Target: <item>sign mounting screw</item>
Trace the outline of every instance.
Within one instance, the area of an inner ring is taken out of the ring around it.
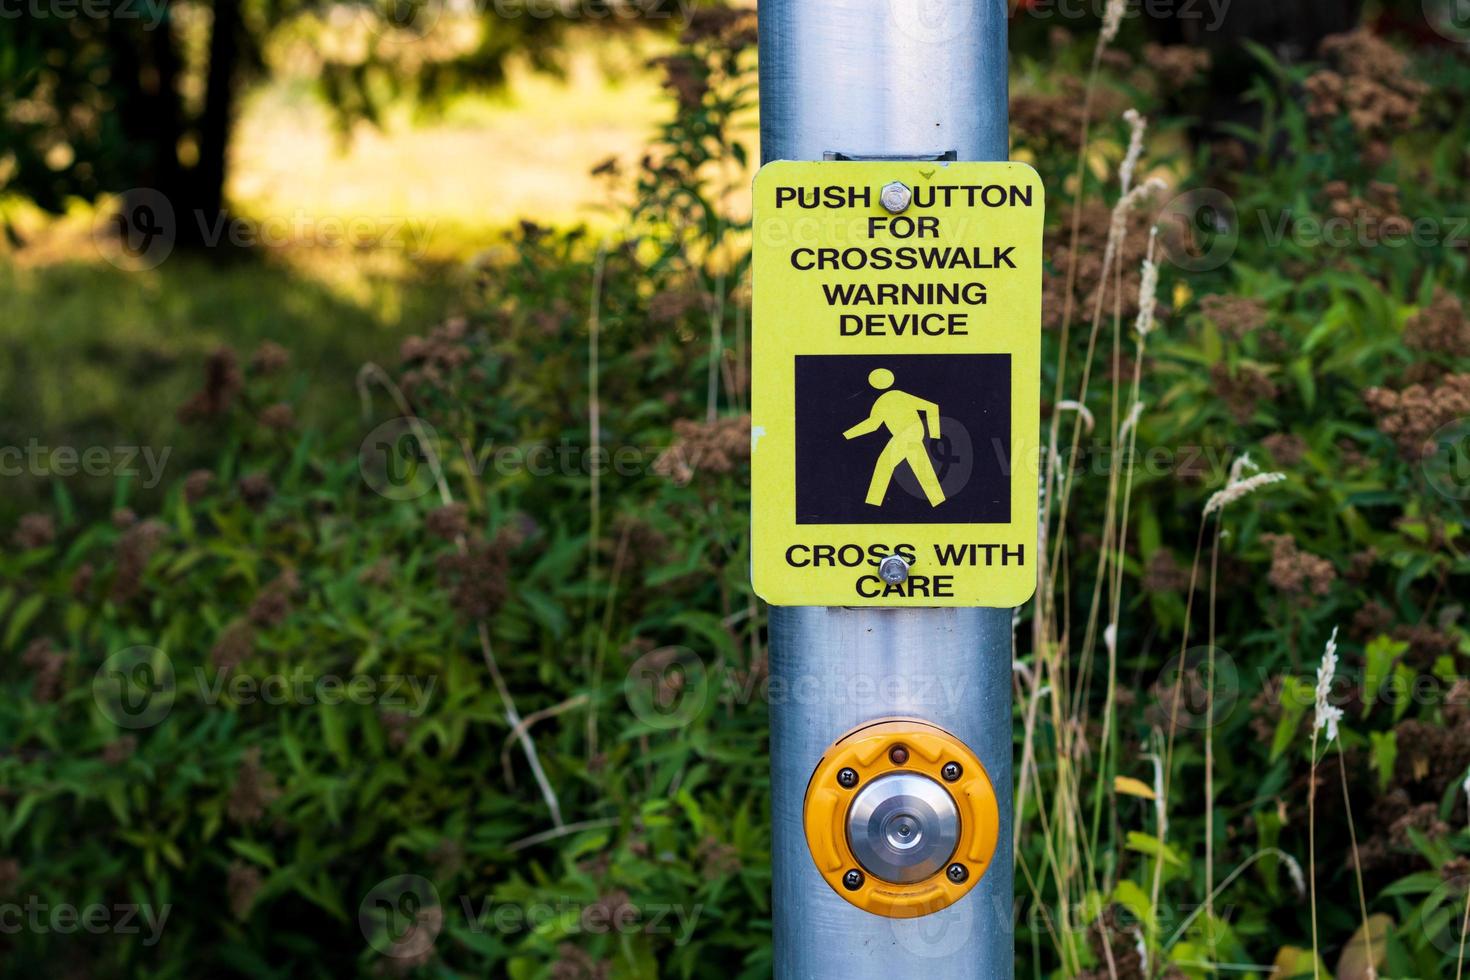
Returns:
[[[899,555],[890,555],[882,560],[879,567],[879,577],[888,584],[895,585],[903,583],[909,577],[909,563]]]
[[[893,181],[884,186],[880,193],[880,202],[887,211],[893,214],[900,214],[909,207],[912,197],[912,193],[909,187],[898,181]]]

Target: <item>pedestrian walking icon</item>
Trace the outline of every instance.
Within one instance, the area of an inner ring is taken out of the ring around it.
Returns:
[[[882,392],[874,402],[867,418],[843,432],[843,439],[851,440],[885,428],[890,437],[878,456],[865,499],[866,504],[876,507],[882,506],[899,463],[907,463],[932,508],[944,502],[945,497],[926,446],[926,440],[940,438],[940,409],[935,403],[894,388],[895,376],[888,368],[877,368],[868,375],[868,382],[872,388]]]
[[[794,524],[862,525],[995,524],[1008,522],[1011,502],[1010,363],[1006,354],[797,355],[793,375],[794,441]]]

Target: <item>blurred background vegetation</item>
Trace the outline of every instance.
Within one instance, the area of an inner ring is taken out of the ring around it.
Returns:
[[[0,487],[0,903],[171,909],[155,943],[117,930],[0,930],[6,971],[82,976],[766,976],[770,971],[764,613],[748,589],[748,182],[755,162],[754,13],[746,9],[563,7],[555,17],[407,3],[384,7],[219,1],[127,7],[138,16],[18,18],[0,36],[0,447],[39,447]],[[1436,464],[1439,432],[1470,416],[1470,328],[1464,316],[1470,75],[1462,40],[1425,20],[1431,5],[1235,1],[1219,23],[1129,17],[1116,44],[1098,44],[1097,17],[1061,18],[1020,2],[1011,21],[1013,155],[1036,166],[1049,186],[1045,423],[1073,466],[1055,484],[1070,506],[1048,522],[1056,578],[1017,621],[1018,976],[1440,977],[1456,973],[1470,851],[1463,780],[1470,769],[1463,474]],[[1169,192],[1122,208],[1113,265],[1106,261],[1132,107],[1150,121],[1134,183],[1158,177]],[[1337,636],[1341,735],[1327,747],[1312,733],[1320,652]],[[166,255],[133,249],[114,219],[157,204],[160,191],[176,218]],[[1246,453],[1285,480],[1201,516]],[[1159,227],[1156,330],[1137,335],[1152,228]],[[363,702],[322,703],[321,678],[365,678],[379,685]],[[62,478],[66,452],[106,449],[103,473]],[[207,232],[222,213],[258,241],[211,245]],[[117,446],[148,449],[162,471],[126,473]],[[1320,223],[1335,217],[1353,230],[1324,242]],[[283,699],[260,696],[268,683],[306,686]]]

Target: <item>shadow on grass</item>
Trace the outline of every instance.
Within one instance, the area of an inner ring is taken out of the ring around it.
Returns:
[[[353,424],[357,410],[354,376],[362,361],[392,359],[402,337],[427,329],[453,309],[459,294],[454,265],[408,263],[364,252],[261,257],[226,264],[178,253],[152,271],[127,271],[99,261],[68,261],[28,267],[0,261],[0,528],[53,496],[43,450],[70,447],[80,454],[93,447],[148,447],[156,459],[169,450],[159,487],[166,487],[196,466],[208,465],[214,452],[207,433],[178,422],[177,409],[200,385],[203,358],[220,344],[235,347],[244,359],[264,340],[274,340],[292,352],[293,398],[301,424],[333,433]],[[83,510],[102,510],[113,497],[117,477],[76,473],[64,483]],[[134,500],[160,491],[136,486]]]

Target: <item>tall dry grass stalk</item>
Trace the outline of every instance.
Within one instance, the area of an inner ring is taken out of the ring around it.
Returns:
[[[1069,365],[1072,331],[1076,317],[1081,209],[1086,198],[1093,102],[1102,55],[1117,36],[1125,7],[1121,0],[1109,0],[1085,90],[1053,398],[1038,489],[1039,540],[1031,658],[1014,672],[1017,694],[1024,715],[1016,810],[1030,817],[1029,832],[1040,835],[1040,853],[1031,859],[1019,846],[1024,821],[1014,826],[1017,866],[1036,903],[1055,913],[1043,920],[1067,975],[1082,971],[1086,945],[1076,939],[1087,923],[1073,920],[1091,897],[1112,895],[1118,867],[1104,840],[1121,838],[1115,778],[1120,754],[1117,700],[1125,568],[1135,478],[1134,461],[1144,412],[1141,385],[1146,350],[1157,323],[1159,276],[1156,229],[1151,232],[1141,272],[1137,316],[1128,332],[1123,321],[1123,248],[1129,217],[1166,186],[1157,179],[1141,180],[1148,122],[1133,109],[1124,114],[1129,136],[1116,174],[1117,200],[1110,214],[1096,293],[1088,300],[1088,335],[1080,364]],[[1169,805],[1183,678],[1206,534],[1215,523],[1210,562],[1208,690],[1205,745],[1207,797],[1213,812],[1214,774],[1215,601],[1223,509],[1285,476],[1259,473],[1244,457],[1236,462],[1224,487],[1206,502],[1190,569],[1184,626],[1167,730],[1156,730],[1154,814],[1159,849],[1152,868],[1151,908],[1159,909],[1163,880],[1163,858],[1169,835]],[[1082,489],[1081,475],[1062,461],[1075,460],[1084,434],[1111,442],[1102,520],[1097,553],[1085,556],[1094,577],[1086,595],[1074,595],[1068,523],[1073,495]],[[1215,817],[1207,814],[1206,902],[1199,914],[1207,915],[1214,944],[1214,899],[1244,871],[1243,865],[1216,886],[1214,845]],[[1153,913],[1138,936],[1141,951],[1159,966],[1158,915]],[[1105,410],[1092,387],[1098,359],[1113,366]],[[1106,702],[1099,710],[1093,707],[1094,673],[1105,673]],[[1111,312],[1111,350],[1099,352],[1107,312]],[[1106,936],[1101,952],[1110,976],[1117,976]],[[1090,741],[1094,711],[1101,713],[1101,741]],[[1131,343],[1134,355],[1130,378],[1123,366],[1123,351]]]
[[[1315,690],[1311,750],[1311,766],[1309,784],[1309,876],[1314,980],[1320,979],[1320,950],[1316,894],[1315,834],[1315,803],[1319,737],[1325,729],[1328,745],[1337,738],[1342,711],[1330,703],[1330,692],[1337,665],[1337,631],[1335,627],[1325,646],[1323,658],[1318,670]]]
[[[482,656],[501,703],[505,718],[521,747],[553,822],[553,831],[560,832],[565,826],[558,797],[545,772],[535,744],[529,733],[529,726],[520,714],[514,696],[500,669],[490,638],[488,625],[483,618],[476,620],[476,630]],[[416,442],[430,468],[441,503],[446,506],[454,502],[436,446],[399,387],[379,365],[369,362],[358,371],[356,383],[365,415],[372,404],[368,385],[375,382],[388,392],[401,416],[408,420]],[[456,548],[463,555],[468,549],[468,540],[461,534],[455,537]]]
[[[1467,934],[1470,934],[1470,888],[1467,888],[1465,910],[1462,920],[1462,930],[1457,959],[1456,980],[1462,980],[1466,949]],[[1470,812],[1470,772],[1467,772],[1462,788],[1467,802],[1467,812]]]
[[[1116,761],[1116,719],[1113,706],[1117,681],[1116,612],[1120,606],[1122,541],[1126,538],[1126,509],[1118,506],[1120,487],[1132,488],[1132,459],[1120,464],[1116,452],[1109,470],[1105,527],[1078,667],[1075,675],[1069,650],[1073,645],[1065,569],[1066,513],[1075,478],[1061,471],[1061,418],[1069,401],[1076,407],[1068,450],[1074,459],[1085,427],[1092,432],[1095,414],[1087,404],[1095,353],[1110,285],[1113,296],[1113,383],[1107,431],[1115,446],[1135,441],[1139,416],[1136,375],[1127,413],[1120,411],[1121,267],[1117,261],[1129,214],[1163,186],[1157,180],[1135,187],[1133,181],[1143,152],[1146,121],[1135,111],[1129,110],[1130,141],[1118,173],[1119,195],[1108,231],[1098,294],[1091,313],[1091,326],[1076,399],[1063,398],[1077,274],[1076,262],[1094,93],[1101,56],[1116,35],[1125,5],[1111,0],[1087,82],[1071,233],[1071,260],[1068,264],[1055,397],[1040,488],[1041,536],[1036,610],[1033,625],[1035,670],[1018,676],[1019,695],[1025,705],[1025,727],[1017,803],[1024,808],[1034,787],[1036,808],[1045,846],[1045,873],[1054,888],[1060,928],[1064,936],[1075,931],[1069,917],[1079,898],[1099,885],[1110,887],[1112,867],[1100,877],[1096,857],[1108,774]],[[1092,761],[1086,737],[1089,688],[1093,658],[1100,636],[1107,651],[1109,696],[1100,759]],[[1036,738],[1043,719],[1051,736],[1055,773],[1044,795],[1036,762]],[[1146,316],[1138,333],[1139,363],[1145,338],[1152,329],[1157,269],[1152,263],[1152,240],[1145,268]],[[1071,943],[1058,944],[1066,968],[1077,971],[1082,966]],[[1088,821],[1083,779],[1090,765],[1096,769]],[[1040,903],[1040,882],[1021,858],[1022,872]],[[1102,610],[1111,612],[1104,629]]]
[[[599,247],[594,265],[591,295],[589,300],[587,326],[588,332],[587,368],[589,438],[593,459],[601,452],[600,348],[601,305],[608,246],[605,238]],[[593,465],[590,469],[588,564],[588,581],[596,581],[601,531],[601,495],[600,468]],[[587,759],[592,759],[597,753],[597,702],[596,687],[586,721]],[[594,668],[590,637],[584,637],[582,658],[584,676],[593,678]],[[592,622],[595,598],[589,591],[585,621]]]
[[[1217,661],[1216,655],[1217,623],[1217,587],[1220,543],[1222,535],[1222,522],[1217,519],[1212,542],[1209,581],[1207,644],[1207,677],[1205,681],[1206,712],[1205,731],[1205,874],[1207,947],[1210,961],[1215,961],[1217,952],[1214,909],[1215,825],[1214,749],[1215,737],[1215,700]]]
[[[1377,964],[1367,908],[1360,853],[1352,809],[1352,803],[1346,776],[1346,758],[1341,739],[1337,739],[1339,772],[1345,810],[1347,818],[1360,909],[1361,927],[1367,960],[1366,975],[1365,980],[1377,980]]]
[[[1192,562],[1174,684],[1171,694],[1171,706],[1165,758],[1165,782],[1164,797],[1167,802],[1172,784],[1173,759],[1178,727],[1178,710],[1182,697],[1198,570],[1207,527],[1212,516],[1216,518],[1215,555],[1218,550],[1221,516],[1227,507],[1261,488],[1285,480],[1285,474],[1255,472],[1258,468],[1246,453],[1232,463],[1225,487],[1211,496],[1203,509]],[[1209,677],[1206,689],[1207,720],[1206,741],[1207,747],[1212,737],[1209,727],[1213,722],[1214,638],[1212,634],[1207,652]],[[1165,837],[1161,835],[1152,877],[1151,900],[1156,908],[1161,894]],[[1212,866],[1213,799],[1211,799],[1207,819],[1207,865]],[[1211,622],[1213,620],[1215,596],[1213,587],[1214,561],[1212,556],[1212,586],[1209,597]],[[1213,793],[1211,755],[1207,762],[1207,780]],[[1213,881],[1212,870],[1207,877]],[[1211,887],[1206,895],[1214,893]]]

